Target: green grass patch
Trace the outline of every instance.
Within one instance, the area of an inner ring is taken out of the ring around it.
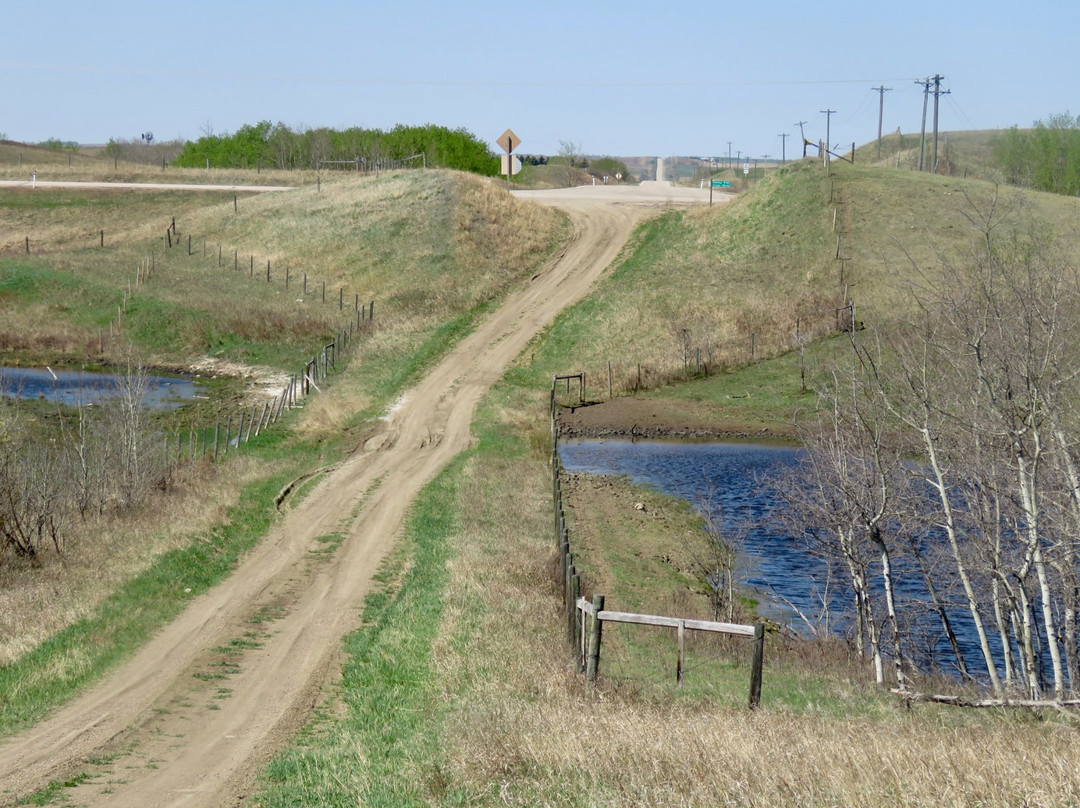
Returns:
[[[397,577],[397,571],[404,570],[397,585],[368,597],[363,614],[364,627],[345,638],[347,658],[341,683],[343,713],[336,719],[324,714],[305,732],[302,744],[280,756],[268,766],[257,802],[267,807],[312,804],[327,806],[378,805],[430,805],[431,789],[437,786],[440,761],[439,730],[443,707],[437,698],[437,674],[433,667],[432,646],[443,612],[450,543],[456,525],[457,489],[467,454],[460,456],[421,491],[412,510],[402,544],[383,575]]]
[[[64,789],[73,789],[93,779],[97,776],[84,772],[62,781],[54,781],[39,791],[18,800],[17,805],[45,806],[60,803],[68,803],[68,797],[64,793]]]

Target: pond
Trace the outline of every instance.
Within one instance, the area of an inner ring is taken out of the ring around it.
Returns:
[[[83,371],[4,367],[0,367],[0,394],[7,398],[38,400],[70,406],[82,406],[102,403],[124,395],[125,375]],[[204,388],[192,379],[183,377],[148,376],[143,406],[158,411],[166,411],[178,408],[198,397],[206,395]]]
[[[782,470],[797,465],[800,450],[794,447],[735,443],[703,443],[655,441],[584,441],[560,444],[560,456],[567,471],[625,475],[634,482],[683,499],[701,511],[707,502],[715,513],[722,513],[727,529],[740,524],[754,525],[742,543],[747,584],[761,596],[768,616],[788,622],[795,612],[781,606],[781,597],[789,600],[802,612],[818,613],[821,602],[815,575],[807,575],[808,555],[801,542],[763,526],[775,502],[766,482]]]
[[[804,632],[808,629],[799,612],[820,628],[824,605],[828,605],[829,629],[840,634],[850,630],[851,582],[834,574],[831,583],[826,563],[809,549],[802,538],[791,536],[775,517],[779,505],[774,484],[780,474],[798,466],[803,450],[789,446],[737,443],[701,443],[657,441],[588,440],[561,444],[559,452],[565,469],[574,472],[625,475],[635,482],[684,499],[701,512],[707,503],[712,513],[721,513],[725,528],[737,535],[744,530],[737,548],[743,560],[742,581],[761,599],[760,613]],[[897,595],[908,607],[909,653],[914,653],[920,665],[950,664],[950,651],[937,619],[925,608],[928,598],[921,575],[897,561],[894,571]],[[974,624],[967,610],[955,604],[949,612],[963,656],[972,664],[981,658]],[[880,593],[880,580],[872,576],[870,585]]]

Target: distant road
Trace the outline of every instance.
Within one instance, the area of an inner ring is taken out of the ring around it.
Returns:
[[[557,206],[580,203],[617,203],[657,206],[707,204],[710,198],[709,190],[691,186],[676,186],[668,181],[646,181],[639,184],[597,185],[585,185],[566,188],[535,190],[514,190],[512,194],[520,198]],[[734,197],[730,194],[715,194],[718,202]]]
[[[22,188],[47,189],[52,188],[99,189],[163,190],[204,191],[264,192],[273,192],[289,190],[296,186],[204,184],[178,183],[144,183],[88,181],[60,181],[38,180],[34,183],[30,180],[0,180],[0,188]]]

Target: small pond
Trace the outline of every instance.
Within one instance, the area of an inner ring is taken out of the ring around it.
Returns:
[[[708,502],[713,513],[722,513],[725,528],[737,533],[741,525],[748,526],[738,548],[743,557],[742,581],[761,597],[761,612],[798,630],[806,629],[795,609],[816,621],[821,616],[824,601],[828,603],[831,629],[842,633],[849,628],[850,586],[845,579],[832,578],[831,586],[824,561],[809,550],[802,539],[790,536],[771,514],[779,506],[773,482],[781,472],[797,467],[803,450],[795,447],[738,443],[702,443],[654,441],[587,440],[559,445],[563,465],[570,472],[625,475],[634,482],[686,500],[700,510]],[[920,661],[948,659],[948,647],[936,621],[923,614],[908,627],[923,652],[915,651]],[[963,655],[970,662],[977,662],[979,653],[974,624],[966,609],[955,606],[949,610]],[[898,597],[908,604],[924,603],[927,599],[921,575],[897,562],[894,572]],[[881,586],[875,576],[871,578],[872,589]]]
[[[43,401],[71,406],[99,404],[124,395],[124,375],[94,372],[29,368],[0,367],[0,395],[9,398]],[[147,408],[159,411],[166,411],[178,408],[198,397],[207,395],[203,387],[191,378],[181,377],[149,376],[143,403]]]
[[[778,605],[777,591],[803,611],[820,611],[820,594],[814,575],[807,575],[808,558],[802,543],[761,526],[774,502],[765,482],[779,471],[798,463],[799,449],[789,446],[730,443],[704,443],[656,441],[587,440],[560,444],[560,456],[566,470],[586,473],[625,475],[634,482],[686,500],[700,510],[708,501],[714,510],[723,514],[726,527],[731,528],[742,523],[754,524],[742,547],[747,574],[744,581],[763,597],[770,616],[788,621],[794,614]]]

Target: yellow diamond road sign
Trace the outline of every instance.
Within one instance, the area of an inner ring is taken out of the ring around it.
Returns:
[[[512,153],[521,143],[520,139],[512,130],[508,129],[498,138],[499,146],[508,154]]]

